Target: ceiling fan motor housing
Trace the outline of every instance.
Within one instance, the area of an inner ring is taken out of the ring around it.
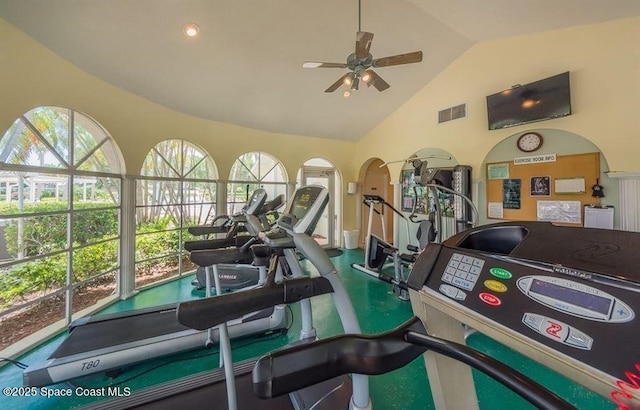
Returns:
[[[358,59],[354,52],[348,56],[347,61],[347,68],[352,71],[358,73],[363,70],[365,70],[371,66],[373,62],[373,56],[369,53],[366,57],[362,59]],[[361,69],[356,70],[360,65]]]

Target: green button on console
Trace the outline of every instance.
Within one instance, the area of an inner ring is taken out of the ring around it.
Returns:
[[[513,277],[512,273],[505,269],[497,267],[494,267],[489,270],[492,275],[500,279],[509,279]]]

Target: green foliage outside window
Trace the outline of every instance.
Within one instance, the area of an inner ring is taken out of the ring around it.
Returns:
[[[79,204],[74,216],[73,282],[76,283],[116,268],[118,251],[117,246],[118,218],[116,210],[82,211],[105,205],[91,203]],[[45,294],[65,286],[68,260],[66,252],[14,265],[0,270],[0,309],[6,308],[35,293]],[[4,234],[8,252],[15,258],[21,249],[25,258],[65,250],[67,241],[66,222],[67,214],[39,216],[35,218],[25,218],[21,228],[23,233],[22,247],[18,245],[18,223],[10,223],[5,226]],[[137,228],[136,247],[136,261],[150,260],[137,264],[136,275],[148,274],[158,264],[175,262],[175,256],[157,259],[152,258],[177,252],[179,248],[179,231],[170,229],[170,217],[155,222],[143,224]],[[28,206],[28,213],[64,211],[67,205],[61,203],[41,203]],[[7,215],[13,212],[0,209],[0,213]],[[184,230],[183,235],[189,236]]]

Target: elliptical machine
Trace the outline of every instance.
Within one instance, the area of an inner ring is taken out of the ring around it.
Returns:
[[[393,245],[372,233],[373,223],[373,214],[377,213],[380,217],[382,225],[383,237],[386,237],[386,224],[384,208],[388,208],[406,222],[407,226],[406,235],[409,242],[409,237],[408,220],[403,214],[381,197],[377,195],[364,195],[363,203],[369,207],[366,244],[365,249],[365,260],[363,264],[352,263],[351,267],[374,277],[379,278],[387,260],[389,252],[398,251]],[[382,205],[381,211],[375,210],[375,205]]]

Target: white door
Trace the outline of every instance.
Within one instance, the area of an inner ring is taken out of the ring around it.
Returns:
[[[328,189],[330,194],[330,200],[321,217],[317,225],[313,235],[314,239],[323,247],[335,247],[336,243],[335,226],[336,226],[335,205],[335,171],[331,169],[304,167],[302,181],[303,185],[310,185],[315,184],[320,185]]]

